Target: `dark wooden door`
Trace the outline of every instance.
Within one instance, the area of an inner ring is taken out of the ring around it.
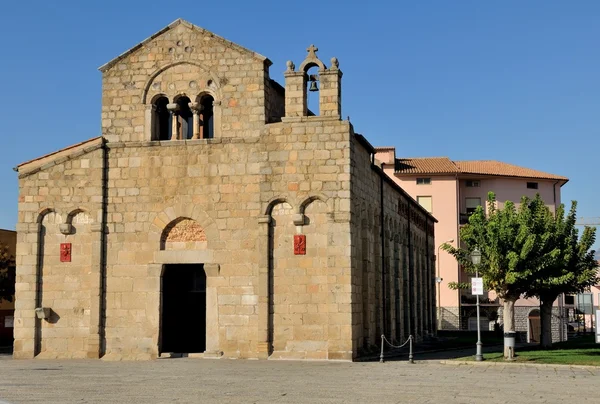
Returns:
[[[538,315],[530,315],[529,318],[530,341],[532,343],[538,343],[540,342],[541,330],[541,323],[540,316]]]
[[[162,283],[161,352],[190,353],[204,352],[206,348],[206,275],[202,264],[179,264],[175,265],[167,265],[164,272]]]

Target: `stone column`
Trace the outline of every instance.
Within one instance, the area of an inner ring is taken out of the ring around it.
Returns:
[[[269,235],[271,219],[270,215],[266,215],[258,218],[259,227],[259,231],[257,243],[259,264],[258,265],[258,335],[257,354],[258,358],[263,359],[269,358],[271,340],[270,339],[269,330],[270,326],[269,321],[269,257],[270,253],[269,248]]]
[[[180,108],[179,104],[175,103],[169,103],[171,104],[167,104],[167,108],[171,114],[172,126],[172,133],[171,140],[179,140],[181,137],[179,132],[178,117],[178,113],[180,109]]]
[[[101,223],[94,223],[91,225],[92,239],[91,264],[90,283],[90,321],[88,341],[88,349],[87,358],[99,358],[102,353],[103,343],[102,345],[103,329],[102,330],[103,307],[102,303],[103,297],[103,274],[102,265],[103,267],[102,247],[104,227]]]
[[[31,359],[39,352],[41,325],[40,320],[36,318],[35,309],[41,302],[41,285],[39,261],[39,245],[42,236],[40,223],[18,223],[16,228],[17,232],[16,271],[16,297],[14,317],[14,343],[13,358],[18,359]]]
[[[156,117],[156,104],[145,105],[145,115],[144,138],[145,141],[155,140],[159,140],[158,137],[158,132],[157,128],[158,124]]]
[[[213,281],[220,273],[220,264],[204,264],[204,269],[207,277],[206,292],[206,346],[204,354],[204,357],[219,357],[223,354],[220,350],[219,337],[218,310],[218,300],[217,289]]]
[[[192,139],[201,139],[203,135],[200,130],[200,117],[203,106],[197,102],[189,102],[189,106],[193,114],[193,134]]]

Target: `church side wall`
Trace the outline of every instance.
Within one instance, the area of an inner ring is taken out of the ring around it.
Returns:
[[[353,312],[354,346],[359,354],[377,350],[380,343],[380,336],[383,332],[390,342],[403,342],[411,334],[417,339],[434,332],[435,323],[434,319],[435,297],[433,287],[433,262],[434,256],[432,219],[417,207],[416,203],[387,181],[383,181],[383,221],[381,217],[381,195],[382,183],[380,174],[371,166],[370,153],[355,139],[352,143],[352,228]],[[383,239],[381,232],[383,225]]]

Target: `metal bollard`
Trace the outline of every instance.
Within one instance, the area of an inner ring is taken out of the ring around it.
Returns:
[[[409,337],[409,362],[410,364],[414,364],[413,355],[413,338],[411,334]]]
[[[385,338],[383,334],[381,336],[381,346],[380,359],[380,363],[384,363],[384,338]]]

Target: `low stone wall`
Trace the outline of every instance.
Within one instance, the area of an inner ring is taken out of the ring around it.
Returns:
[[[438,330],[460,330],[460,307],[443,307],[439,310],[440,316],[438,323]]]
[[[515,306],[515,331],[521,335],[522,335],[520,342],[530,342],[529,327],[529,314],[535,310],[539,310],[539,307],[533,306]],[[566,324],[567,320],[567,316],[561,316],[560,309],[557,307],[553,307],[552,312],[552,342],[559,342],[567,340]],[[503,309],[501,306],[498,311],[498,322],[502,325]]]

